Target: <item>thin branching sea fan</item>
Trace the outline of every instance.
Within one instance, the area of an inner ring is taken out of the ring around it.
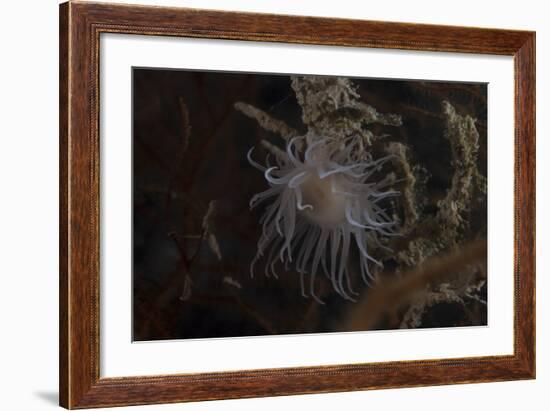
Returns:
[[[352,288],[349,267],[350,249],[354,242],[358,250],[360,271],[363,281],[368,285],[375,279],[369,264],[383,265],[369,254],[369,247],[385,247],[378,237],[395,235],[396,223],[381,205],[382,200],[398,195],[398,191],[387,188],[395,182],[392,175],[377,181],[371,181],[390,156],[374,160],[362,149],[360,137],[353,137],[337,140],[333,138],[320,137],[310,133],[305,136],[295,137],[286,144],[286,150],[276,157],[276,165],[264,167],[252,159],[252,148],[248,154],[249,162],[264,173],[269,189],[254,196],[250,203],[252,208],[265,201],[271,201],[260,220],[263,230],[257,246],[257,253],[251,265],[251,273],[254,274],[254,266],[260,259],[265,258],[265,273],[277,277],[276,266],[279,262],[288,269],[292,264],[299,274],[302,293],[306,297],[306,278],[309,274],[309,294],[322,304],[315,291],[315,277],[322,271],[331,282],[335,291],[344,298],[354,301],[353,295],[358,295]]]

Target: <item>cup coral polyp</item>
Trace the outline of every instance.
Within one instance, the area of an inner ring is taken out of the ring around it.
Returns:
[[[251,265],[253,275],[255,262],[266,256],[266,274],[277,277],[276,265],[279,261],[288,269],[292,264],[300,275],[302,294],[306,296],[306,276],[309,276],[309,294],[322,303],[315,291],[315,279],[318,272],[323,272],[331,282],[335,291],[345,299],[354,300],[353,295],[358,295],[352,288],[349,269],[350,248],[354,242],[359,252],[359,265],[363,281],[368,285],[375,278],[370,269],[369,264],[383,265],[369,254],[370,247],[384,247],[378,237],[394,235],[396,223],[381,206],[382,200],[400,194],[393,190],[383,190],[394,182],[388,177],[372,182],[375,174],[390,157],[374,160],[362,150],[358,150],[355,137],[340,140],[309,135],[294,138],[287,142],[285,153],[276,157],[277,165],[264,167],[251,159],[252,149],[248,154],[249,162],[264,173],[264,178],[271,188],[252,197],[250,205],[254,207],[265,201],[270,201],[261,219],[262,233],[257,246],[257,253]],[[301,155],[298,145],[304,148]]]

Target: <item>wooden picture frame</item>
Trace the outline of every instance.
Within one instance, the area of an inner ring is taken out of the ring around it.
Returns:
[[[193,9],[69,2],[60,5],[60,405],[67,408],[84,408],[329,392],[528,379],[535,378],[535,32],[366,21],[197,10]],[[346,365],[170,375],[146,377],[100,378],[99,301],[99,54],[101,33],[122,33],[126,34],[285,42],[292,43],[447,52],[476,53],[513,56],[515,76],[515,131],[514,348],[514,355],[451,359],[407,361]]]

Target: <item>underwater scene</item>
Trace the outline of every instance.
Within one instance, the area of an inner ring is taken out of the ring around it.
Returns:
[[[487,83],[357,78],[287,74],[273,74],[132,68],[133,155],[133,341],[142,341],[449,327],[487,326]]]

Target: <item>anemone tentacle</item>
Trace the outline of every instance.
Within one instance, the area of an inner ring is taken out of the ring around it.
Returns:
[[[260,220],[262,232],[257,244],[257,252],[251,263],[250,271],[253,276],[255,266],[261,259],[265,259],[265,275],[277,277],[277,266],[280,262],[287,270],[293,266],[299,274],[301,293],[322,303],[315,290],[317,272],[323,272],[336,292],[345,299],[355,301],[353,297],[359,294],[353,290],[349,269],[350,248],[354,242],[358,251],[360,276],[363,282],[369,286],[376,279],[369,267],[370,263],[382,266],[382,262],[369,255],[369,247],[386,248],[380,241],[381,237],[396,235],[396,223],[380,205],[380,201],[399,195],[398,191],[384,188],[393,185],[394,179],[388,176],[379,181],[369,181],[392,156],[387,156],[374,160],[369,153],[355,153],[363,145],[351,136],[339,141],[329,138],[308,135],[291,138],[283,151],[287,158],[277,158],[277,166],[263,166],[252,159],[252,148],[247,154],[248,162],[262,173],[270,188],[253,196],[250,202],[251,209],[270,199]],[[306,282],[310,287],[306,292]]]

